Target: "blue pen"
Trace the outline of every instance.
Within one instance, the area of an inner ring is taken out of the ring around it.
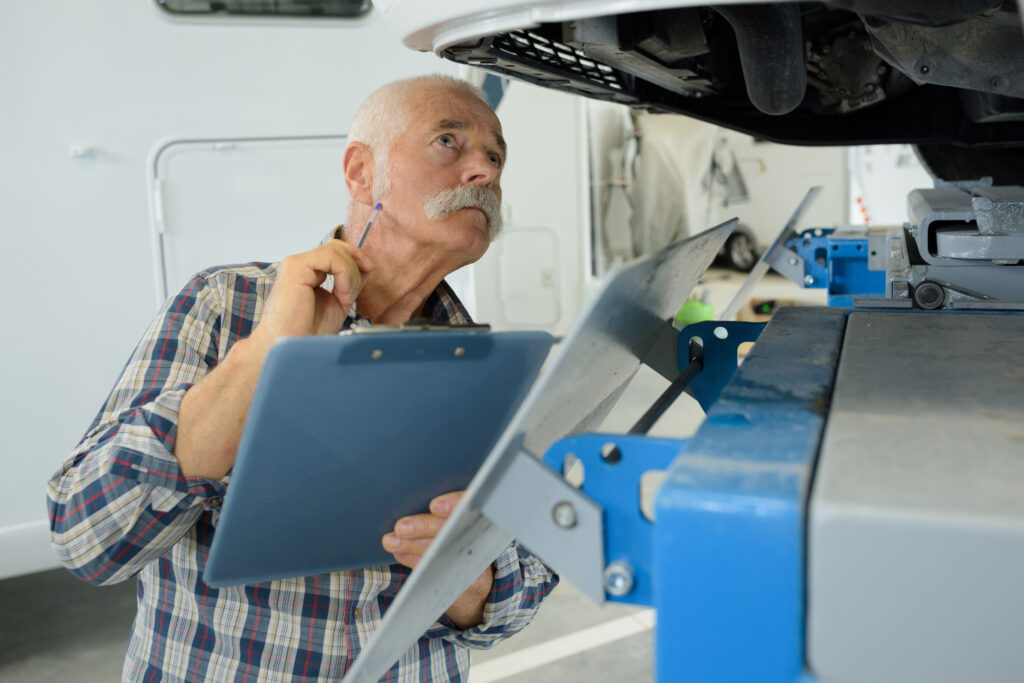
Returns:
[[[368,218],[368,219],[356,244],[360,249],[363,245],[370,229],[376,218],[382,208],[382,205],[379,201],[375,206]]]

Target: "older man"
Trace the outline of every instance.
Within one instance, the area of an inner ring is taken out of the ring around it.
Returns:
[[[507,152],[499,121],[474,87],[453,78],[432,76],[391,83],[372,94],[355,115],[343,161],[346,183],[352,200],[347,225],[360,227],[377,201],[385,205],[361,250],[349,229],[333,232],[319,247],[272,264],[219,267],[199,273],[174,296],[155,319],[81,443],[50,482],[48,492],[53,543],[61,560],[77,577],[98,584],[116,583],[138,573],[138,608],[123,674],[123,680],[339,680],[363,647],[410,570],[417,563],[460,498],[459,492],[438,496],[428,513],[399,520],[381,542],[398,564],[227,589],[212,588],[203,581],[205,563],[254,389],[266,354],[278,337],[335,333],[355,323],[395,324],[423,316],[454,325],[470,321],[443,277],[481,257],[500,226],[500,176]],[[469,647],[484,647],[523,628],[557,580],[537,559],[512,547],[494,562],[390,671],[387,680],[465,680]]]

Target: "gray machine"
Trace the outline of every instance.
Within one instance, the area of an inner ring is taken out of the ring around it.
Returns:
[[[513,537],[595,599],[651,605],[657,609],[656,672],[659,681],[939,682],[1024,680],[1024,593],[1019,576],[1024,565],[1024,371],[1020,351],[1024,333],[1024,189],[981,182],[949,184],[910,193],[908,224],[876,233],[844,231],[794,234],[790,224],[763,259],[804,286],[828,286],[833,307],[783,307],[768,324],[707,321],[675,331],[666,322],[729,229],[723,225],[685,245],[631,267],[604,289],[598,308],[563,343],[558,360],[538,384],[470,487],[468,501],[431,548],[345,680],[373,682]],[[708,417],[689,440],[650,439],[640,427],[618,435],[585,433],[607,411],[641,360],[675,381],[650,410],[654,415],[685,388],[704,406]],[[640,477],[653,470],[665,471],[652,516],[642,514],[637,496]],[[591,472],[580,489],[568,485],[559,466],[570,453]],[[737,345],[755,337],[757,344],[737,369]]]

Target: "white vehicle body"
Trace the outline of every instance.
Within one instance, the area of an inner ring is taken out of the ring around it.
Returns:
[[[532,27],[542,23],[559,22],[589,17],[663,8],[673,8],[702,5],[707,3],[682,0],[551,0],[524,1],[494,0],[476,3],[472,0],[455,0],[439,4],[424,3],[413,0],[379,0],[375,4],[395,27],[406,46],[414,50],[439,52],[452,45],[471,41],[481,37],[501,32]],[[745,0],[726,0],[715,4],[740,4]]]

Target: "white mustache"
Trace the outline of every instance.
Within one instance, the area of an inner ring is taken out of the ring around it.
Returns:
[[[425,213],[429,219],[437,221],[444,220],[456,211],[466,208],[479,208],[485,213],[488,223],[489,238],[493,239],[500,231],[502,226],[502,219],[500,209],[500,201],[494,191],[479,185],[465,185],[451,189],[441,191],[426,201],[425,206]]]

